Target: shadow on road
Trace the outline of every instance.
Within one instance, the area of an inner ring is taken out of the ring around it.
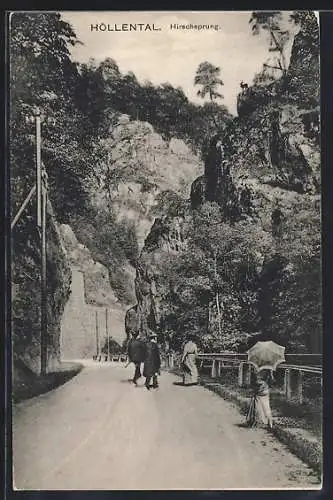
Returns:
[[[185,384],[182,382],[173,382],[173,386],[174,385],[182,387],[191,387],[199,385],[198,383],[186,384]]]
[[[56,371],[49,372],[44,375],[37,375],[33,372],[20,361],[17,361],[14,368],[16,375],[13,386],[12,400],[14,404],[43,394],[55,389],[64,384],[77,375],[84,369],[84,365],[82,363],[72,362],[63,362],[58,366]]]
[[[241,422],[241,423],[234,424],[236,427],[241,428],[246,428],[250,429],[249,425],[245,422]]]

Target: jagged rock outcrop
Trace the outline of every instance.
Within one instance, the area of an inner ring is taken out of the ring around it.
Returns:
[[[101,262],[107,267],[112,287],[119,301],[129,306],[135,302],[135,289],[134,284],[136,260],[155,219],[164,214],[165,209],[171,205],[175,207],[187,202],[192,181],[202,170],[202,162],[183,141],[174,138],[167,142],[154,129],[149,123],[129,119],[127,115],[121,115],[110,133],[110,137],[102,142],[102,151],[107,151],[106,158],[94,165],[94,173],[88,186],[91,200],[93,214],[90,221],[85,214],[76,216],[71,224],[80,241],[89,251],[95,260]]]
[[[107,171],[99,172],[96,166],[96,176],[98,180],[98,185],[92,185],[91,194],[94,204],[100,208],[107,206],[108,199],[112,199],[112,208],[117,215],[118,220],[126,219],[134,224],[140,250],[154,221],[162,212],[163,208],[161,204],[164,194],[170,192],[177,193],[184,198],[188,198],[192,181],[200,173],[202,166],[201,161],[182,140],[173,138],[168,142],[155,132],[153,126],[147,122],[135,121],[130,121],[126,115],[122,115],[113,130],[108,142],[112,150],[112,158],[108,167],[113,171],[113,180],[117,177],[120,181],[113,185],[109,191],[100,188],[104,181]]]
[[[60,224],[59,229],[67,255],[70,266],[84,274],[84,285],[85,300],[87,304],[99,306],[111,306],[120,303],[111,287],[109,277],[109,273],[106,267],[99,262],[93,259],[89,250],[86,246],[79,242],[72,228],[67,224]]]
[[[190,196],[192,209],[197,208],[205,202],[216,202],[220,205],[228,219],[233,220],[239,219],[243,215],[250,215],[252,211],[251,197],[251,193],[247,185],[242,185],[236,186],[233,181],[230,162],[227,156],[223,143],[223,138],[220,136],[216,136],[211,141],[208,153],[205,159],[204,175],[197,178],[192,184]]]
[[[273,84],[264,87],[256,88],[255,86],[251,87],[248,86],[239,93],[237,97],[237,113],[240,118],[244,118],[250,115],[255,112],[258,106],[264,106],[268,105],[271,101],[274,94],[274,88]]]
[[[319,71],[319,49],[320,45],[319,34],[319,28],[315,13],[312,11],[303,11],[299,14],[300,18],[300,30],[296,35],[293,43],[288,71],[287,75],[288,79],[289,90],[291,94],[297,96],[298,100],[303,102],[303,106],[307,107],[313,105],[318,106],[319,102],[319,87],[318,83],[320,78]]]
[[[136,292],[137,304],[126,312],[125,322],[126,332],[129,337],[134,332],[139,334],[140,338],[145,339],[149,330],[159,331],[163,314],[161,299],[165,290],[169,286],[161,278],[161,270],[171,256],[182,252],[186,247],[186,227],[189,216],[180,217],[167,217],[156,219],[147,238],[136,267],[135,290]]]

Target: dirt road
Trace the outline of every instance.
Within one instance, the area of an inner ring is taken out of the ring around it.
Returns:
[[[127,381],[132,375],[132,365],[126,368],[121,364],[87,362],[85,368],[80,374],[60,388],[14,407],[13,424],[14,481],[16,489],[66,490],[165,489],[187,489],[296,488],[315,489],[319,487],[318,481],[310,469],[263,429],[248,429],[240,427],[243,418],[235,407],[202,387],[182,387],[175,384],[178,377],[162,372],[159,389],[148,392],[142,385],[137,388]]]

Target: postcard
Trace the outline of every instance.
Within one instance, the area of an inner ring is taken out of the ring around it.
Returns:
[[[9,105],[11,249],[12,441],[13,489],[17,491],[96,490],[319,490],[322,485],[322,374],[321,263],[321,210],[319,15],[315,11],[15,11],[9,15]]]

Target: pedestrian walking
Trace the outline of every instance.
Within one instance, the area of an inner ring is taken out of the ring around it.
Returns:
[[[273,422],[270,404],[270,388],[274,379],[273,377],[272,370],[263,369],[256,373],[254,373],[252,385],[253,389],[253,393],[251,398],[250,405],[246,419],[248,426],[252,427],[263,424],[272,429]]]
[[[148,391],[150,389],[150,385],[151,377],[153,380],[152,388],[158,388],[158,375],[160,375],[161,360],[159,348],[157,341],[157,336],[154,332],[150,332],[148,339],[145,345],[144,367],[143,374],[146,378],[145,385]]]
[[[191,385],[196,385],[198,382],[198,372],[196,364],[196,359],[198,352],[197,346],[195,342],[195,338],[193,335],[189,335],[188,340],[185,345],[183,351],[181,362],[183,370],[183,384],[188,386]]]
[[[141,376],[141,364],[144,360],[145,347],[143,341],[138,338],[138,333],[134,333],[129,341],[128,346],[128,356],[129,362],[134,363],[135,367],[135,372],[132,380],[135,385],[137,385],[137,381]]]

